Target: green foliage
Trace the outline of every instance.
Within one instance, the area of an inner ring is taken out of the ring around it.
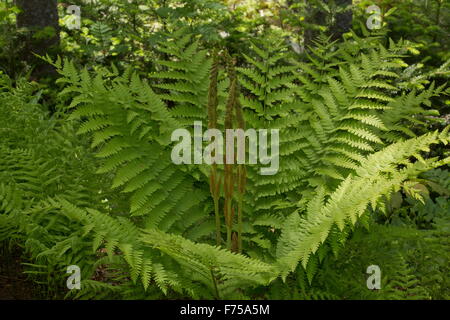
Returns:
[[[24,68],[25,67],[17,55],[23,48],[25,44],[19,44],[20,35],[25,33],[25,30],[19,30],[15,27],[16,17],[19,12],[19,9],[11,3],[2,1],[0,4],[0,72],[4,72],[14,78],[18,77],[23,74]]]
[[[205,120],[205,112],[207,101],[209,78],[209,71],[211,67],[211,62],[207,55],[206,50],[199,48],[199,43],[198,39],[193,39],[192,34],[188,33],[186,29],[181,29],[163,41],[159,42],[158,51],[162,53],[167,58],[155,61],[157,71],[151,74],[150,77],[158,81],[152,86],[163,90],[159,96],[162,99],[172,103],[171,113],[173,117],[180,119],[181,123],[188,125],[192,125],[194,121],[198,121]]]
[[[448,299],[448,290],[449,284],[447,275],[450,257],[448,251],[448,230],[417,230],[411,227],[383,226],[372,224],[369,230],[357,229],[337,258],[327,258],[312,287],[306,287],[309,291],[319,288],[327,292],[332,292],[342,299],[386,299],[411,300]],[[381,272],[381,290],[368,290],[366,286],[366,280],[369,276],[366,272],[367,267],[374,264],[379,265]]]
[[[308,299],[380,297],[368,290],[363,292],[364,280],[355,287],[359,291],[350,296],[331,286],[336,276],[328,265],[335,255],[346,255],[346,239],[353,235],[349,243],[357,243],[358,225],[370,226],[374,219],[368,215],[380,211],[389,215],[391,194],[401,192],[422,201],[424,189],[416,185],[423,180],[442,198],[435,201],[441,208],[448,207],[446,171],[428,171],[448,164],[450,158],[446,154],[430,155],[431,148],[449,143],[448,128],[419,134],[411,130],[413,123],[423,129],[420,118],[431,115],[431,98],[441,95],[446,87],[431,85],[413,90],[398,79],[405,66],[402,61],[405,43],[391,43],[386,49],[376,37],[360,38],[354,33],[341,45],[321,37],[306,59],[291,54],[283,42],[270,34],[253,42],[238,68],[237,80],[227,57],[228,69],[217,71],[217,102],[219,115],[226,113],[228,121],[216,123],[220,129],[229,127],[230,105],[241,105],[246,128],[280,129],[280,170],[275,176],[259,175],[260,165],[248,165],[248,183],[243,201],[243,253],[237,254],[216,245],[214,206],[209,192],[207,167],[177,166],[170,160],[172,131],[181,128],[192,129],[193,120],[206,120],[212,67],[212,58],[188,28],[183,28],[158,43],[154,72],[145,81],[140,70],[109,68],[81,69],[68,59],[50,61],[59,73],[60,104],[52,116],[46,113],[33,86],[25,82],[13,87],[6,77],[2,78],[0,94],[0,113],[2,137],[0,144],[0,239],[13,241],[25,247],[30,262],[27,271],[51,289],[54,297],[63,292],[66,266],[76,264],[82,269],[82,291],[66,293],[70,298],[174,298],[241,299],[254,297]],[[390,256],[379,250],[379,260],[392,263],[382,296],[392,298],[443,298],[446,284],[441,289],[434,280],[426,254],[414,265],[408,252]],[[445,251],[437,242],[446,235],[446,214],[433,215],[434,231],[427,230],[432,253]],[[383,232],[396,235],[396,228],[375,225],[369,236],[383,242]],[[97,23],[93,30],[98,40],[111,31]],[[421,231],[414,230],[404,236],[417,241]],[[356,265],[358,269],[367,261],[365,255]],[[346,278],[354,282],[359,269]],[[322,277],[331,272],[329,285]],[[419,280],[427,284],[425,289],[416,284]]]
[[[444,0],[417,1],[411,0],[401,1],[397,0],[383,0],[378,2],[383,14],[383,21],[388,31],[388,36],[396,40],[401,38],[410,40],[418,44],[417,48],[412,53],[418,55],[412,59],[419,60],[423,63],[427,62],[434,66],[438,66],[446,61],[450,58],[448,54],[449,38],[449,25],[450,3]],[[364,8],[373,3],[368,1],[360,1],[359,6]]]
[[[297,213],[293,213],[285,223],[282,234],[277,246],[277,256],[282,269],[286,269],[284,275],[295,269],[299,259],[306,268],[311,253],[315,253],[321,243],[325,242],[334,224],[342,231],[348,225],[352,226],[365,211],[369,204],[374,208],[378,207],[379,198],[399,186],[409,177],[420,171],[427,171],[433,167],[448,163],[448,159],[437,162],[424,160],[412,163],[406,159],[415,156],[420,159],[420,151],[427,150],[430,144],[448,140],[448,132],[439,135],[435,133],[396,143],[368,157],[362,161],[360,166],[356,171],[356,176],[352,175],[348,176],[323,204],[326,195],[322,188],[318,190],[317,195],[309,204],[306,216],[302,218]],[[399,170],[398,165],[403,165]]]

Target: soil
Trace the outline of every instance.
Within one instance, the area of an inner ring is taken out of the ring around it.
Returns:
[[[31,300],[36,299],[35,291],[36,289],[33,283],[27,279],[27,275],[23,273],[23,269],[21,263],[21,251],[17,248],[13,248],[12,250],[8,250],[4,248],[0,248],[0,300]]]

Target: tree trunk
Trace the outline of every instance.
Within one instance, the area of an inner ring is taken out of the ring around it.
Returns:
[[[59,29],[57,5],[57,0],[16,0],[16,4],[22,11],[17,17],[17,24],[18,28],[26,28],[28,31],[22,40],[26,43],[22,56],[25,61],[34,68],[32,75],[38,79],[54,72],[51,66],[35,57],[33,53],[40,55],[44,55],[48,54],[52,55],[56,53],[59,45]]]
[[[308,11],[308,15],[307,13],[308,18],[306,19],[309,24],[314,25],[325,25],[326,21],[327,13],[321,10],[320,10],[312,5],[309,5],[307,9]],[[312,45],[313,43],[312,41],[316,39],[319,34],[318,30],[313,29],[313,27],[312,27],[305,29],[304,36],[304,41],[305,47],[308,46]]]
[[[341,38],[343,34],[347,32],[351,29],[352,25],[353,14],[351,10],[341,13],[337,14],[335,22],[330,31],[331,31],[332,40],[337,40]],[[335,0],[336,5],[341,8],[345,8],[350,5],[352,4],[352,0]]]
[[[318,4],[310,4],[308,9],[310,14],[307,22],[313,25],[317,25],[328,26],[328,34],[332,40],[337,40],[341,38],[343,34],[349,31],[352,26],[352,20],[353,16],[351,10],[341,13],[337,14],[333,17],[330,16],[330,14],[322,10],[319,10]],[[311,45],[313,40],[319,35],[319,31],[310,28],[305,31],[304,35],[305,39],[305,45],[307,46]],[[334,0],[334,2],[338,8],[345,8],[352,4],[352,0]],[[325,3],[330,6],[333,1],[329,0],[321,0]],[[332,18],[334,18],[334,23],[330,23]]]

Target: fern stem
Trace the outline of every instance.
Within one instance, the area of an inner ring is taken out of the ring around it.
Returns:
[[[232,229],[231,227],[227,225],[227,249],[231,251],[232,247]]]
[[[232,204],[233,200],[234,178],[234,165],[229,163],[228,154],[228,144],[226,147],[225,161],[224,184],[224,213],[227,230],[227,247],[230,251],[232,248],[232,232],[234,213]],[[229,93],[226,105],[224,126],[226,131],[228,129],[233,129],[233,113],[237,99],[237,79],[233,61],[227,52],[226,58],[227,60],[228,74],[230,81]]]
[[[219,201],[218,197],[214,197],[213,201],[214,201],[215,220],[216,226],[216,245],[219,246],[221,245],[221,225],[219,209]]]
[[[210,75],[210,81],[208,93],[208,125],[209,129],[213,129],[217,128],[217,112],[218,98],[217,93],[218,71],[219,66],[218,59],[217,50],[214,50],[213,55],[213,62]],[[210,177],[210,188],[213,199],[214,204],[214,208],[216,227],[216,245],[219,246],[221,245],[221,224],[219,210],[220,184],[221,182],[217,180],[217,165],[214,163],[211,170]]]
[[[220,297],[217,284],[216,278],[214,274],[212,267],[210,270],[213,284],[214,286],[215,296],[217,300],[220,300]]]
[[[243,195],[241,194],[239,195],[238,204],[238,253],[241,253],[242,251],[242,211]]]
[[[238,168],[237,180],[238,188],[238,252],[241,253],[242,251],[242,213],[243,197],[245,192],[246,180],[246,170],[245,165],[239,163]],[[235,108],[238,127],[245,131],[245,120],[243,114],[241,105],[238,96],[236,99]]]

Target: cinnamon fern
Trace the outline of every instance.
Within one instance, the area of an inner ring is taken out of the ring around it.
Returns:
[[[149,74],[128,69],[120,71],[116,68],[79,69],[69,60],[47,60],[59,72],[60,104],[55,115],[43,114],[39,93],[25,84],[12,85],[1,79],[0,102],[1,139],[0,144],[0,239],[22,243],[31,261],[26,270],[37,276],[49,275],[56,286],[64,286],[65,267],[78,264],[82,271],[82,289],[66,296],[89,299],[94,297],[149,298],[159,297],[225,299],[247,298],[261,287],[282,287],[292,282],[294,276],[312,283],[325,258],[340,251],[354,229],[370,220],[369,212],[383,212],[392,193],[405,189],[412,193],[411,181],[423,173],[449,163],[449,157],[428,158],[431,147],[450,143],[448,129],[419,135],[414,128],[436,112],[432,107],[432,98],[445,92],[445,86],[434,85],[412,90],[399,85],[399,76],[404,68],[404,42],[391,43],[385,48],[377,38],[358,38],[355,33],[340,45],[322,37],[304,57],[290,52],[283,40],[270,36],[251,42],[247,52],[229,56],[223,47],[210,52],[186,29],[181,29],[157,45],[159,60],[154,61],[156,71]],[[177,128],[193,132],[193,121],[204,121],[204,127],[221,131],[234,128],[279,129],[279,171],[273,175],[260,175],[262,164],[176,165],[171,161],[171,134]],[[335,297],[319,290],[314,297]]]

